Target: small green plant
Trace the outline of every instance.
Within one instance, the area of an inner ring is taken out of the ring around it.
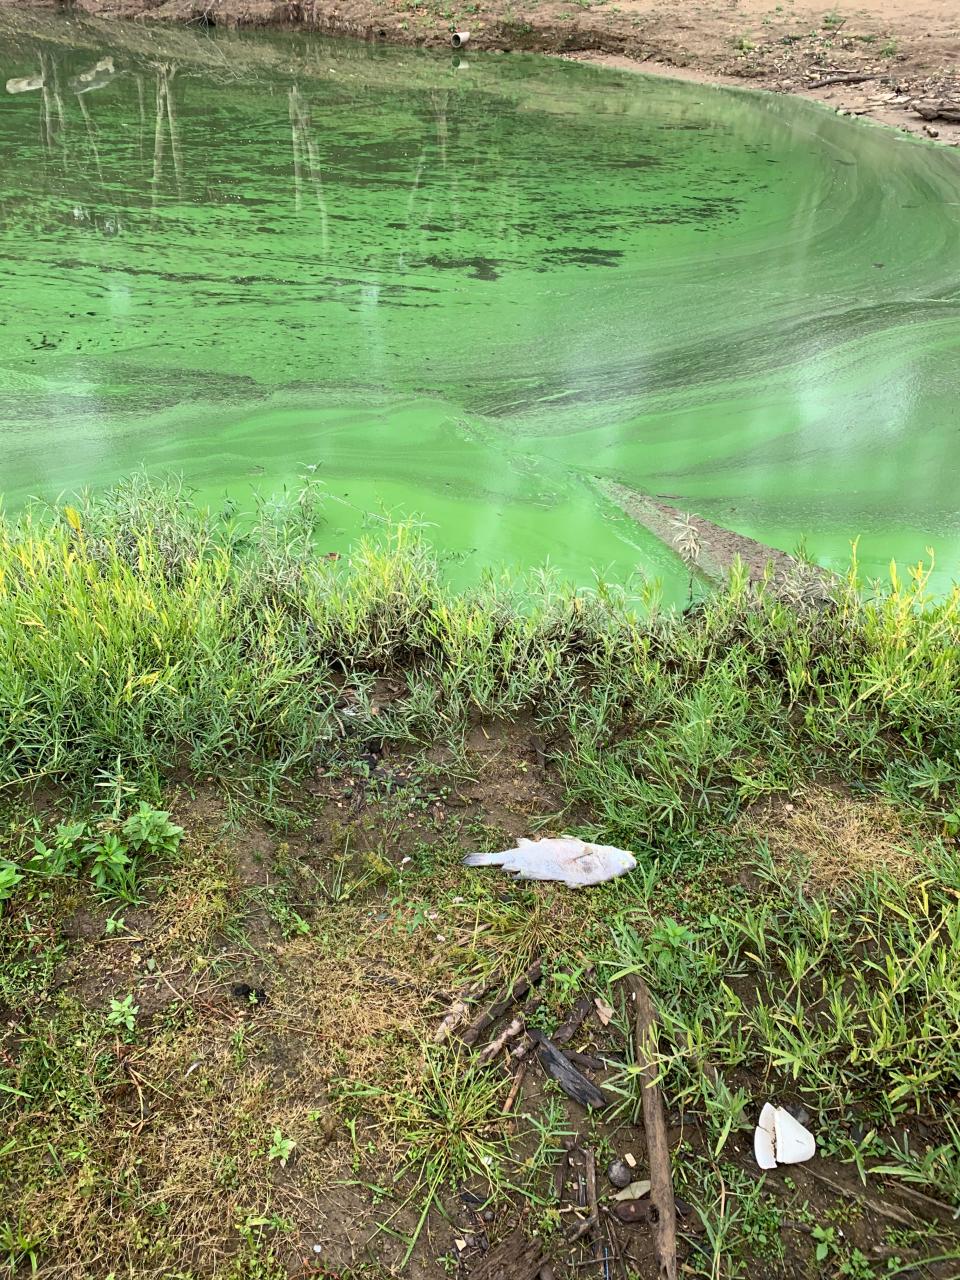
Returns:
[[[895,57],[898,52],[898,42],[894,39],[890,39],[883,44],[878,51],[880,56],[887,59]]]
[[[142,800],[136,812],[129,816],[122,826],[122,833],[133,850],[146,852],[152,856],[171,855],[177,851],[184,832],[182,827],[172,823],[168,812],[156,809]]]
[[[24,879],[15,863],[7,861],[0,861],[0,903],[6,901],[11,898],[17,886]]]
[[[109,1011],[106,1016],[106,1023],[111,1029],[122,1030],[132,1033],[136,1030],[136,1017],[139,1012],[139,1006],[134,1003],[134,996],[130,992],[121,1001],[111,998]]]
[[[29,1266],[31,1274],[36,1274],[38,1267],[38,1254],[42,1239],[40,1235],[26,1228],[22,1219],[17,1222],[7,1219],[0,1220],[0,1264],[6,1268],[9,1274],[16,1274],[26,1262]]]
[[[82,863],[84,839],[87,835],[87,825],[81,822],[58,823],[49,844],[38,836],[34,840],[34,851],[25,868],[33,874],[45,877],[76,873]]]
[[[117,896],[129,901],[136,900],[136,867],[128,852],[127,847],[115,832],[106,832],[97,840],[93,840],[86,845],[84,852],[93,858],[90,868],[90,876],[95,886],[107,896]]]
[[[113,914],[105,920],[104,930],[105,936],[111,937],[123,932],[126,927],[124,917],[116,914]]]
[[[836,1228],[817,1225],[812,1228],[811,1233],[812,1239],[816,1242],[815,1251],[816,1261],[823,1262],[835,1251],[837,1242],[837,1233]]]
[[[268,1152],[268,1159],[273,1162],[279,1162],[281,1168],[285,1168],[297,1145],[295,1141],[284,1136],[279,1128],[274,1128],[272,1142]]]

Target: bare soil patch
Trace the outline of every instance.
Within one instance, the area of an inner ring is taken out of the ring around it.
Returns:
[[[894,804],[878,796],[855,797],[842,787],[812,786],[795,797],[773,799],[752,809],[738,824],[738,833],[765,842],[777,860],[798,875],[798,880],[816,889],[832,889],[879,868],[905,880],[917,872],[920,861],[912,838]]]
[[[500,844],[540,823],[553,830],[562,790],[549,748],[525,724],[474,724],[464,757],[362,751],[299,796],[289,830],[236,816],[212,788],[174,787],[169,803],[186,832],[176,861],[149,882],[142,905],[106,903],[78,887],[0,920],[9,1006],[0,1040],[0,1064],[43,1100],[17,1127],[2,1179],[42,1278],[117,1274],[243,1280],[397,1274],[522,1279],[523,1259],[545,1256],[561,1280],[624,1267],[640,1280],[657,1276],[655,1223],[643,1198],[624,1222],[605,1172],[611,1160],[629,1155],[639,1179],[648,1177],[647,1147],[638,1109],[624,1103],[633,1021],[622,983],[611,984],[608,899],[462,869],[463,850]],[[832,1269],[853,1258],[876,1267],[895,1257],[914,1275],[943,1280],[957,1258],[949,1205],[872,1184],[869,1193],[826,1148],[812,1165],[758,1177],[749,1125],[738,1121],[716,1160],[710,1117],[677,1087],[675,1043],[664,1032],[666,1131],[675,1155],[682,1273],[713,1277],[717,1259],[765,1278],[851,1273],[817,1269],[816,1245],[828,1238]],[[791,875],[802,862],[809,870],[806,892],[831,891],[874,866],[905,877],[915,869],[907,830],[885,802],[813,786],[792,801],[757,805],[733,832],[736,851],[765,841]],[[701,922],[729,872],[719,868],[674,876],[652,916],[639,895],[633,918],[653,949]],[[601,1111],[586,1111],[546,1077],[534,1046],[507,1029],[518,1015],[523,1026],[541,1027],[607,1100]],[[136,1028],[103,1031],[109,1001],[131,997]],[[737,1069],[721,1085],[764,1098],[770,1084]],[[939,1140],[935,1119],[907,1122],[916,1149]],[[598,1170],[599,1225],[588,1230],[590,1160]],[[742,1223],[718,1255],[713,1234],[725,1218]],[[30,966],[52,945],[58,958],[45,979]],[[461,1000],[460,1021],[439,1044],[437,1030]],[[836,1119],[825,1114],[807,1119],[824,1134]],[[666,1011],[678,993],[664,987],[654,994]],[[751,981],[737,981],[738,998],[753,1000]]]

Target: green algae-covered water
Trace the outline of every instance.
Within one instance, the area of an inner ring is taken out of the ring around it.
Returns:
[[[455,578],[468,579],[489,563],[551,563],[582,581],[599,569],[623,579],[638,568],[678,591],[684,576],[672,553],[605,499],[597,482],[612,479],[789,551],[800,542],[823,563],[845,567],[853,535],[870,570],[936,548],[941,579],[954,575],[960,540],[956,483],[960,458],[960,157],[787,99],[711,89],[526,57],[473,55],[466,61],[288,35],[241,37],[141,27],[50,24],[39,33],[9,19],[0,35],[0,193],[0,488],[7,504],[108,483],[137,467],[176,472],[210,501],[248,502],[314,476],[328,493],[324,549],[341,549],[381,517],[421,514]]]

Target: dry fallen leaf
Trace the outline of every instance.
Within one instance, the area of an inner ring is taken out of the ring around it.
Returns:
[[[616,1201],[626,1201],[639,1199],[649,1194],[651,1186],[650,1181],[646,1180],[631,1182],[627,1187],[615,1194],[612,1198]]]
[[[607,1026],[613,1017],[614,1011],[601,997],[595,997],[594,1002],[599,1020],[603,1026]]]

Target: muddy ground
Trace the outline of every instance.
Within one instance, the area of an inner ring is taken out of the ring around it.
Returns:
[[[839,111],[866,117],[947,143],[960,145],[960,7],[952,0],[867,0],[860,5],[799,0],[683,0],[679,4],[658,0],[556,0],[70,0],[38,0],[34,7],[94,15],[225,26],[283,24],[374,40],[440,47],[449,44],[452,31],[469,30],[471,48],[505,51],[534,50],[637,70],[794,93],[819,100]],[[20,0],[0,0],[0,7],[23,9]]]
[[[180,1280],[376,1279],[405,1271],[417,1280],[463,1275],[491,1280],[489,1251],[518,1231],[563,1280],[584,1276],[654,1280],[658,1273],[648,1199],[641,1194],[636,1219],[622,1222],[607,1171],[611,1159],[629,1155],[641,1180],[650,1166],[643,1126],[622,1099],[631,1025],[621,988],[591,950],[607,923],[587,910],[590,900],[549,885],[528,887],[459,866],[462,850],[542,828],[561,804],[562,786],[548,749],[531,724],[485,724],[470,729],[465,767],[434,751],[432,764],[387,750],[366,755],[308,787],[291,830],[233,817],[216,789],[186,780],[169,792],[172,814],[186,829],[181,855],[126,905],[66,883],[0,919],[0,1058],[17,1097],[38,1091],[18,1121],[7,1115],[0,1198],[22,1206],[15,1234],[0,1235],[0,1273],[72,1280],[122,1275]],[[705,1113],[679,1098],[674,1081],[664,1089],[669,1140],[676,1153],[681,1275],[766,1280],[877,1280],[884,1267],[919,1280],[948,1280],[959,1254],[951,1207],[900,1182],[861,1184],[851,1166],[834,1157],[836,1121],[788,1097],[798,1116],[817,1127],[821,1145],[816,1162],[757,1175],[749,1127],[736,1123],[719,1162],[711,1154]],[[916,871],[900,820],[888,802],[812,787],[807,794],[762,803],[728,834],[736,847],[761,837],[778,860],[802,853],[810,884],[835,886],[861,866]],[[515,1062],[516,1034],[478,1070],[478,1056],[518,1011],[537,1016],[606,1095],[601,1110],[588,1112],[549,1082],[535,1052]],[[524,1005],[519,994],[472,1042],[468,1027],[540,958],[543,969]],[[712,903],[751,879],[740,857],[699,877]],[[588,1232],[583,1161],[596,1155],[601,1225]],[[104,1030],[104,1012],[127,995],[130,1024]],[[770,1083],[740,1071],[728,1082],[762,1099]],[[940,1134],[914,1118],[908,1139],[917,1150]],[[701,910],[696,888],[679,877],[677,902]],[[505,1180],[483,1168],[509,1151],[514,1173]],[[460,1026],[440,1043],[440,1026],[463,998]],[[439,1161],[434,1201],[428,1193],[429,1158]],[[507,1266],[502,1280],[533,1280],[520,1266]]]

